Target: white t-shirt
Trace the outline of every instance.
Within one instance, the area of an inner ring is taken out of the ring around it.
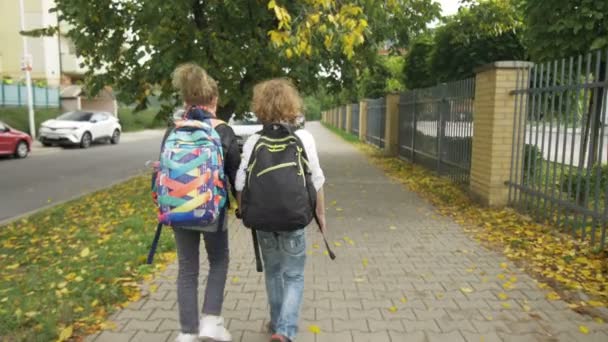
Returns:
[[[295,133],[301,141],[307,156],[312,175],[311,180],[316,190],[318,191],[322,188],[325,181],[325,177],[320,165],[315,142],[313,136],[307,131],[303,129],[299,129]],[[260,134],[254,134],[248,138],[243,147],[243,156],[236,177],[235,185],[236,191],[243,191],[245,186],[246,172],[253,149],[260,137]]]

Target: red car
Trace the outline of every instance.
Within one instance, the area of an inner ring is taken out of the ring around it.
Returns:
[[[18,158],[23,158],[27,157],[31,149],[32,141],[31,137],[25,133],[12,128],[6,124],[0,121],[0,155],[13,155]]]

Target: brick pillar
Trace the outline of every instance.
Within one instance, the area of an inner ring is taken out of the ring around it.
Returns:
[[[385,131],[385,144],[384,151],[385,155],[390,156],[397,156],[399,148],[398,142],[399,124],[398,116],[399,118],[399,104],[400,94],[389,94],[386,96]]]
[[[474,128],[470,182],[470,189],[472,196],[486,206],[505,206],[508,202],[508,187],[505,183],[509,180],[514,141],[513,140],[515,109],[515,97],[511,92],[517,88],[517,72],[524,77],[523,83],[520,78],[520,84],[527,84],[528,73],[520,71],[529,69],[533,64],[529,62],[511,61],[503,61],[483,66],[475,70],[476,78],[474,108]],[[520,150],[519,155],[523,155],[523,142],[515,148]]]
[[[361,141],[365,141],[367,133],[367,119],[368,109],[367,102],[364,100],[360,102],[359,128],[359,140]]]
[[[346,132],[351,133],[352,133],[352,105],[350,104],[346,106]]]
[[[336,108],[336,114],[337,116],[336,121],[336,127],[341,130],[342,128],[342,107],[344,106],[339,106],[341,107]]]
[[[332,110],[332,126],[336,127],[337,125],[337,119],[336,114],[337,110],[338,109],[334,108]]]

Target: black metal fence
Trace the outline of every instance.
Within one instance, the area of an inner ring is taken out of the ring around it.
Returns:
[[[340,125],[341,130],[346,131],[346,106],[341,106],[339,110],[340,110],[339,115],[341,116],[341,120]]]
[[[538,65],[518,73],[516,95],[513,145],[509,197],[511,205],[534,216],[538,221],[550,221],[562,229],[590,242],[601,249],[606,247],[608,219],[608,70],[608,50],[592,53],[574,58],[558,60]]]
[[[379,98],[377,99],[370,99],[366,101],[368,106],[367,119],[367,128],[366,141],[371,144],[384,149],[385,141],[385,134],[386,112],[386,102],[385,98]]]
[[[354,135],[358,135],[359,133],[359,125],[360,111],[360,107],[359,103],[353,103],[351,106],[352,113],[351,116],[351,131]]]
[[[473,105],[475,90],[475,79],[471,78],[429,88],[412,90],[404,93],[400,96],[399,110],[399,156],[411,162],[419,164],[436,171],[439,175],[447,175],[454,181],[460,183],[468,183],[469,179],[471,160],[473,129]]]

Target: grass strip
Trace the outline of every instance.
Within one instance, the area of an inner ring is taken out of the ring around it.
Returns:
[[[142,175],[116,186],[84,196],[76,200],[42,211],[24,219],[0,227],[0,325],[0,341],[40,341],[65,340],[71,336],[83,336],[104,328],[108,314],[141,297],[141,283],[152,279],[154,273],[163,270],[166,265],[175,259],[175,248],[173,236],[166,229],[163,233],[154,265],[146,265],[145,260],[156,226],[156,210],[151,200],[149,176]]]

